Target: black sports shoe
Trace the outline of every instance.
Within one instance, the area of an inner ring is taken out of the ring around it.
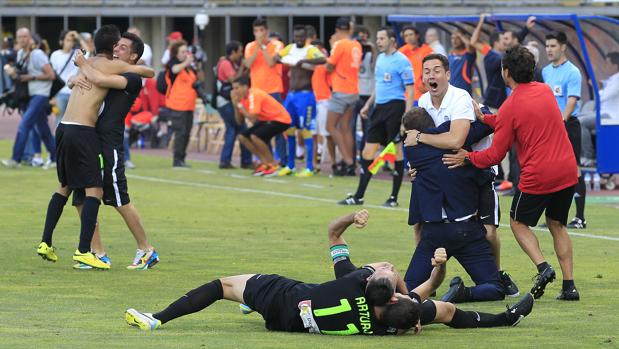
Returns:
[[[352,165],[345,165],[345,175],[348,176],[356,176],[356,167],[353,163]]]
[[[349,193],[346,199],[342,200],[337,202],[338,205],[362,205],[364,201],[364,199],[362,198],[355,198],[354,195],[353,195]]]
[[[574,286],[567,290],[562,290],[556,298],[557,300],[574,301],[579,301],[580,299],[579,293],[577,289]]]
[[[539,299],[544,293],[545,288],[547,284],[552,282],[555,280],[556,276],[554,269],[550,266],[544,270],[540,273],[537,274],[534,278],[534,284],[531,290],[531,293],[535,299]]]
[[[338,164],[333,164],[332,167],[332,175],[335,176],[345,176],[346,174],[345,170]]]
[[[396,199],[392,196],[388,197],[390,198],[381,206],[393,208],[400,206],[399,205]]]
[[[534,303],[534,298],[529,292],[515,304],[507,309],[505,313],[508,321],[509,325],[516,326],[526,316],[531,313]]]
[[[451,280],[449,290],[442,296],[441,301],[445,302],[456,303],[461,303],[467,300],[466,292],[466,288],[462,279],[458,275]]]
[[[511,278],[509,274],[508,273],[504,271],[500,271],[500,278],[503,284],[505,290],[505,294],[508,296],[512,297],[516,297],[520,295],[519,290],[517,286]]]
[[[586,229],[586,221],[581,219],[577,217],[575,217],[572,221],[567,224],[567,228],[572,229]]]

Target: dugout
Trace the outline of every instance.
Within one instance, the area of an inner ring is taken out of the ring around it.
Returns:
[[[495,14],[487,17],[483,27],[481,39],[487,42],[491,33],[495,30],[513,30],[517,32],[524,28],[528,17],[532,15],[536,17],[536,24],[526,38],[523,44],[533,41],[537,41],[540,54],[539,66],[543,67],[548,64],[544,48],[545,34],[554,31],[564,31],[568,37],[568,57],[581,71],[583,78],[581,110],[593,110],[596,114],[596,133],[595,137],[597,158],[597,172],[603,174],[619,174],[619,110],[614,111],[610,118],[600,118],[599,92],[603,82],[610,77],[605,58],[609,52],[619,51],[619,20],[602,16],[580,16],[576,14]],[[479,16],[436,16],[390,15],[387,20],[399,32],[402,26],[411,23],[420,27],[435,27],[448,37],[452,30],[459,28],[471,35],[479,20]],[[476,72],[479,89],[483,89],[484,83],[483,70],[478,58]],[[448,40],[441,40],[447,49]]]

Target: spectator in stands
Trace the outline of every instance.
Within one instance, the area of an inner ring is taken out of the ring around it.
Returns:
[[[277,164],[269,147],[270,142],[272,138],[288,129],[292,121],[290,116],[282,104],[269,94],[257,88],[249,88],[249,79],[242,75],[233,82],[232,102],[235,108],[239,124],[243,123],[245,119],[249,118],[254,122],[252,127],[248,128],[239,135],[239,141],[260,159],[260,164],[254,171],[253,176],[275,176],[281,167]]]
[[[362,50],[362,54],[361,63],[359,69],[359,99],[355,106],[354,110],[352,131],[354,139],[356,140],[357,128],[357,121],[361,118],[361,129],[362,135],[359,143],[355,142],[355,147],[353,147],[353,162],[356,160],[357,154],[361,152],[366,141],[366,136],[368,125],[367,118],[360,117],[360,112],[363,107],[374,91],[374,68],[378,53],[376,47],[370,40],[371,36],[369,31],[365,26],[359,25],[355,26],[354,37],[361,44]]]
[[[439,33],[437,29],[433,27],[432,27],[428,29],[427,30],[425,34],[425,41],[430,47],[433,51],[435,53],[441,54],[445,56],[447,56],[447,52],[442,44],[439,39]]]
[[[28,28],[20,28],[17,32],[17,41],[20,49],[17,55],[17,62],[21,69],[8,69],[9,75],[15,80],[28,84],[30,99],[20,122],[16,136],[11,159],[2,161],[3,165],[13,168],[17,167],[22,157],[30,131],[36,126],[45,145],[50,155],[50,165],[55,164],[55,147],[54,138],[47,122],[47,112],[51,87],[55,74],[49,62],[47,55],[41,50],[32,46],[32,37]]]
[[[243,45],[237,41],[231,41],[226,46],[226,56],[220,58],[216,68],[217,86],[217,99],[216,103],[219,113],[225,124],[225,130],[224,143],[220,157],[219,168],[224,169],[234,169],[231,163],[234,146],[238,135],[247,128],[245,122],[237,123],[234,113],[234,108],[231,101],[232,82],[237,78],[247,72],[242,63],[243,51]],[[251,153],[241,144],[241,168],[252,168],[252,164]]]
[[[414,92],[415,90],[414,100],[418,101],[422,94],[427,91],[422,81],[422,59],[433,52],[431,47],[426,44],[420,44],[421,37],[419,32],[414,26],[405,26],[402,31],[402,35],[406,44],[400,47],[399,51],[407,57],[413,69],[414,79]]]
[[[72,63],[76,51],[79,44],[79,34],[75,31],[64,31],[60,33],[59,44],[62,47],[52,53],[50,59],[50,64],[56,73],[66,84],[70,78],[78,73],[79,68]],[[55,97],[55,104],[59,110],[56,121],[56,125],[61,121],[65,111],[71,92],[71,90],[65,85],[58,93]]]
[[[183,41],[183,37],[181,32],[177,31],[174,31],[169,34],[166,39],[168,43],[168,47],[164,53],[161,59],[162,66],[166,67],[169,62],[171,57],[171,53],[170,50],[171,48],[176,42]]]
[[[167,71],[166,76],[167,86],[166,101],[165,99],[166,106],[171,112],[172,129],[175,134],[174,146],[173,167],[191,167],[185,162],[186,154],[186,149],[188,145],[193,124],[193,115],[195,108],[197,97],[197,93],[194,86],[197,80],[196,71],[192,68],[193,56],[188,50],[187,42],[180,40],[171,45],[170,50],[170,59],[166,67]]]
[[[603,123],[612,119],[619,121],[619,52],[615,51],[607,54],[606,59],[608,71],[611,75],[607,80],[603,81],[603,88],[599,90],[600,117]],[[595,166],[595,149],[592,138],[592,134],[596,129],[596,111],[593,109],[578,116],[581,124],[582,144],[582,166]]]
[[[552,90],[562,114],[566,130],[570,141],[578,164],[580,165],[581,147],[581,126],[578,118],[579,102],[581,98],[582,80],[582,76],[580,70],[572,63],[568,60],[566,52],[568,39],[564,32],[557,32],[546,35],[546,53],[550,62],[542,71],[543,78],[545,82]],[[576,216],[566,227],[576,229],[582,229],[586,228],[586,221],[584,215],[586,193],[586,189],[583,177],[579,170],[578,185],[577,183],[574,198],[576,205]]]
[[[505,50],[503,46],[500,33],[495,31],[490,36],[489,43],[485,43],[480,40],[482,27],[485,21],[487,14],[482,14],[478,24],[471,37],[470,45],[480,52],[484,55],[484,67],[486,75],[486,87],[483,93],[484,104],[489,107],[492,113],[496,113],[507,97],[507,91],[505,83],[502,77],[501,60]]]
[[[147,43],[144,43],[144,51],[140,59],[137,63],[137,64],[141,64],[152,67],[152,58],[153,54],[152,49]],[[127,29],[127,32],[134,34],[143,39],[141,31],[136,27],[131,27]]]
[[[451,74],[450,79],[450,84],[454,86],[465,90],[471,94],[472,92],[472,76],[476,58],[476,52],[475,47],[471,46],[465,32],[460,29],[455,29],[452,33],[451,38],[452,50],[448,57]]]
[[[362,54],[361,44],[350,38],[351,23],[348,18],[342,17],[337,19],[334,37],[335,43],[332,47],[331,54],[326,64],[327,71],[331,73],[333,92],[328,107],[327,130],[340,150],[343,161],[340,165],[333,163],[333,174],[337,176],[355,176],[356,172],[352,152],[354,145],[353,133],[351,129],[353,113],[353,108],[359,98],[358,77]]]
[[[282,66],[275,61],[274,57],[283,47],[283,43],[278,40],[270,40],[267,21],[263,18],[259,17],[252,22],[254,36],[255,40],[249,43],[245,46],[244,61],[245,66],[250,69],[251,86],[266,92],[279,102],[282,103],[282,94],[284,91],[282,76]],[[276,135],[276,150],[280,158],[280,164],[285,164],[287,162],[286,151],[286,142],[282,135]]]
[[[530,16],[527,20],[526,25],[518,32],[512,31],[514,30],[509,30],[505,31],[502,37],[503,45],[506,50],[517,47],[523,43],[526,37],[530,32],[530,30],[535,26],[536,16]]]

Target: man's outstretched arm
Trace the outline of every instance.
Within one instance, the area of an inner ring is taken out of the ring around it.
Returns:
[[[367,226],[368,214],[367,210],[362,210],[358,212],[353,213],[337,218],[329,224],[328,230],[328,234],[330,253],[334,266],[334,271],[336,279],[344,276],[356,270],[357,268],[350,260],[348,246],[342,236],[342,235],[350,225],[354,224],[358,229]]]
[[[432,260],[432,264],[434,268],[429,279],[420,285],[412,291],[420,297],[422,301],[428,298],[442,283],[445,277],[446,270],[447,254],[445,248],[438,248],[435,252],[434,257]]]

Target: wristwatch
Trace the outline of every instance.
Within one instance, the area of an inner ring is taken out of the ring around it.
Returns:
[[[419,131],[416,135],[416,142],[419,144],[423,143],[420,141],[420,137],[422,133],[420,132]]]
[[[466,165],[470,165],[471,163],[471,161],[468,155],[464,157],[464,164]]]

